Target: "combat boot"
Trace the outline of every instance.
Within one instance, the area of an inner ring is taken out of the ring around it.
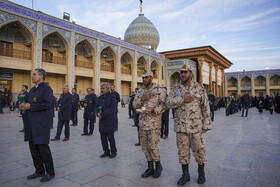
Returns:
[[[189,169],[188,164],[182,164],[182,170],[183,174],[181,178],[178,180],[177,185],[180,186],[184,186],[182,185],[186,184],[186,182],[190,181]]]
[[[198,184],[204,184],[206,179],[205,178],[204,164],[202,165],[198,164],[198,179],[197,180]]]
[[[144,178],[146,178],[154,174],[154,170],[153,161],[148,161],[148,169],[143,173],[141,177]]]
[[[160,176],[163,169],[161,164],[159,160],[158,162],[155,162],[155,172],[154,170],[153,178],[158,178]]]

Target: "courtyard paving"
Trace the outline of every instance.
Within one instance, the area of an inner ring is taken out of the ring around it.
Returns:
[[[93,135],[88,137],[81,136],[83,126],[82,117],[83,110],[79,110],[79,125],[76,127],[71,127],[71,132],[70,141],[66,142],[59,141],[50,143],[50,147],[53,155],[56,175],[56,178],[46,183],[41,183],[39,178],[32,180],[27,180],[26,176],[35,172],[27,143],[23,141],[23,133],[18,132],[22,127],[22,120],[17,112],[2,114],[0,116],[0,187],[40,186],[59,186],[64,187],[69,186],[73,187],[77,186],[86,187],[98,186],[113,187],[125,186],[129,187],[138,186],[176,186],[177,181],[181,175],[181,167],[178,161],[175,134],[173,130],[173,121],[170,114],[170,133],[168,139],[162,139],[159,144],[161,156],[161,161],[164,169],[160,178],[155,179],[151,177],[145,179],[141,178],[141,174],[146,170],[146,161],[143,153],[140,147],[133,146],[137,141],[137,129],[133,126],[133,120],[128,119],[128,110],[121,108],[119,114],[119,131],[115,133],[115,137],[118,151],[117,157],[113,159],[107,158],[98,158],[103,153],[97,124],[95,124],[95,129]],[[237,187],[280,186],[280,115],[276,114],[270,115],[268,110],[261,114],[255,109],[250,109],[248,118],[240,118],[240,112],[228,117],[224,116],[224,108],[219,111],[215,112],[215,120],[212,130],[206,133],[208,162],[205,167],[207,180],[203,186],[224,187],[230,186]],[[190,167],[190,171],[191,181],[184,186],[201,186],[196,183],[197,175],[197,166],[192,155]],[[55,119],[54,128],[51,133],[51,138],[56,134],[57,119]],[[63,133],[61,138],[65,138]]]

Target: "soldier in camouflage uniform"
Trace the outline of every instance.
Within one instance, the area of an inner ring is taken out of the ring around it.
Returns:
[[[142,175],[143,179],[144,178],[151,176],[152,174],[154,178],[158,178],[161,174],[162,170],[162,166],[160,162],[160,155],[159,151],[158,144],[160,140],[161,118],[161,114],[165,111],[164,103],[166,98],[166,92],[163,88],[156,84],[152,82],[153,78],[153,74],[150,70],[147,73],[142,75],[144,85],[139,89],[137,93],[133,102],[133,106],[138,112],[140,108],[146,108],[140,112],[139,118],[140,140],[140,144],[148,162],[148,168]],[[155,170],[154,167],[153,162],[155,162]]]
[[[190,180],[188,165],[190,161],[190,148],[191,148],[196,161],[198,164],[198,174],[199,174],[197,182],[202,185],[205,181],[204,165],[206,162],[206,143],[204,133],[211,129],[211,124],[210,111],[208,99],[205,89],[199,83],[192,81],[192,76],[193,76],[191,68],[184,65],[182,69],[180,69],[180,75],[181,81],[178,85],[174,86],[167,99],[166,102],[167,107],[175,109],[174,128],[176,135],[178,151],[179,161],[182,165],[183,174],[177,183],[179,186],[183,185]]]

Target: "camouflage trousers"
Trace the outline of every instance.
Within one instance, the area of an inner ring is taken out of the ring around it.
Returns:
[[[145,130],[139,129],[140,133],[140,144],[143,151],[146,157],[147,161],[160,161],[160,153],[159,151],[158,144],[160,140],[160,130]]]
[[[190,147],[192,150],[193,156],[194,156],[197,163],[203,165],[201,164],[205,164],[207,162],[206,153],[206,143],[204,135],[204,133],[186,134],[188,133],[181,132],[177,132],[176,135],[177,144],[179,160],[179,163],[184,164],[189,164],[190,162]]]

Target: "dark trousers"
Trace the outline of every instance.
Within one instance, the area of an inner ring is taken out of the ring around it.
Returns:
[[[73,125],[77,125],[78,123],[78,114],[77,116],[78,110],[77,111],[78,107],[77,106],[77,109],[73,109],[72,112],[72,116],[71,114],[72,118],[72,121]]]
[[[244,116],[244,109],[246,109],[246,118],[248,114],[248,106],[242,106],[242,116]]]
[[[210,110],[211,120],[212,121],[214,121],[214,110],[212,110],[211,112]]]
[[[172,109],[172,118],[176,117],[175,116],[175,109]]]
[[[89,132],[91,135],[93,133],[94,129],[94,119],[84,119],[84,131],[83,129],[84,133],[84,134],[88,134],[88,121],[90,121]]]
[[[50,124],[51,122],[51,130],[53,127],[53,122],[54,120],[52,116],[51,120]]]
[[[166,136],[168,136],[169,132],[169,120],[166,120],[162,119],[161,124],[161,137],[163,137],[163,135]]]
[[[138,136],[138,142],[140,142],[140,138],[139,129],[139,114],[135,113],[134,116],[134,124],[137,128]]]
[[[119,130],[118,129],[118,109],[116,109],[115,116],[115,131]]]
[[[69,120],[59,120],[58,123],[56,136],[55,137],[59,139],[61,135],[63,127],[64,124],[65,126],[65,132],[64,130],[65,134],[65,138],[69,138],[70,136]]]
[[[101,138],[102,147],[104,152],[109,153],[110,153],[110,150],[108,146],[108,142],[109,140],[111,151],[111,153],[117,153],[117,151],[115,143],[114,132],[108,133],[100,132]]]
[[[28,122],[28,118],[27,115],[22,115],[23,125],[23,130],[26,129],[27,129]]]
[[[44,175],[46,170],[46,173],[50,175],[54,175],[55,174],[54,169],[52,155],[48,144],[34,144],[31,142],[29,142],[29,145],[30,151],[33,161],[34,166],[36,170],[36,173]]]
[[[129,107],[128,114],[129,114],[129,118],[132,118],[132,109],[133,108]]]

